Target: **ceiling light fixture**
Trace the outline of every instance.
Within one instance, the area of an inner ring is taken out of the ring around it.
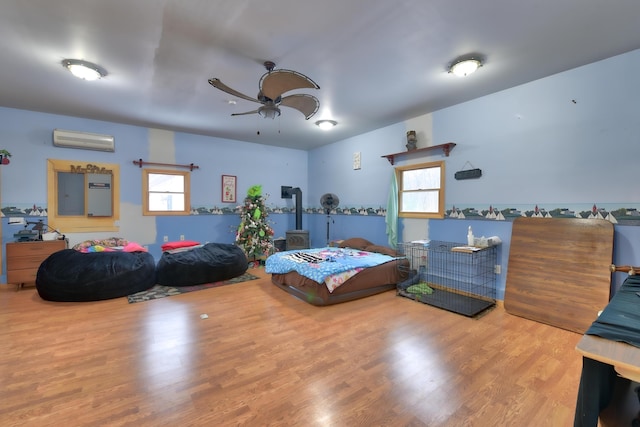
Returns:
[[[333,120],[319,120],[314,123],[321,129],[324,130],[329,130],[336,126],[337,122]]]
[[[90,62],[81,60],[71,59],[64,59],[62,62],[63,67],[67,68],[73,75],[81,79],[90,81],[99,79],[106,76],[107,74],[106,70],[99,66]]]
[[[265,118],[275,119],[275,117],[280,117],[281,113],[280,109],[272,102],[268,102],[257,110],[259,114],[260,115]]]
[[[483,65],[481,60],[476,57],[472,56],[468,56],[466,57],[461,57],[455,60],[449,67],[449,72],[459,77],[465,77],[475,72],[479,68]]]

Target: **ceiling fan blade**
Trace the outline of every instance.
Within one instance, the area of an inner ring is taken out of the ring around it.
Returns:
[[[256,99],[243,94],[231,88],[224,84],[217,78],[213,78],[208,80],[209,84],[216,88],[236,97],[255,102],[259,103],[261,102]]]
[[[232,113],[231,116],[237,116],[244,115],[255,114],[259,112],[259,110],[257,109],[255,110],[242,113]]]
[[[315,82],[308,77],[295,71],[281,69],[266,73],[260,78],[259,86],[262,93],[273,101],[286,92],[295,89],[309,88],[316,89],[320,88]]]
[[[285,97],[281,99],[280,106],[285,106],[296,109],[302,113],[307,120],[313,116],[319,109],[319,100],[315,97],[311,95],[303,94],[293,94]]]

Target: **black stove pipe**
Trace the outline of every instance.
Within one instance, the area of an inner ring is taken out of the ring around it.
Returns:
[[[302,204],[301,199],[302,193],[300,188],[296,187],[291,189],[291,192],[296,195],[295,202],[296,216],[295,220],[295,224],[296,230],[302,230]]]
[[[281,186],[281,197],[289,199],[294,193],[296,196],[295,205],[296,215],[296,219],[295,230],[302,230],[302,203],[301,199],[302,193],[300,187]]]

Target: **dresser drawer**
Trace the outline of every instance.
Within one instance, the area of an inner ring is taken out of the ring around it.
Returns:
[[[62,240],[55,240],[53,241],[15,242],[6,244],[7,283],[14,284],[30,283],[35,282],[39,267],[44,260],[51,254],[66,248],[66,241]]]
[[[43,254],[39,255],[29,255],[11,258],[7,256],[7,261],[10,265],[10,269],[8,268],[9,271],[14,270],[33,269],[33,268],[37,269],[40,265],[49,255],[47,254]]]
[[[52,253],[66,248],[65,241],[59,240],[55,240],[53,241],[39,241],[31,242],[11,243],[7,243],[6,248],[6,253],[7,259],[13,259],[21,257],[37,257],[42,259],[42,260]]]
[[[7,283],[12,284],[31,283],[36,281],[37,272],[37,268],[35,269],[27,269],[13,270],[7,271]]]

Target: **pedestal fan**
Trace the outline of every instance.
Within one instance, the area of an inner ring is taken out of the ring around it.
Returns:
[[[327,242],[328,247],[330,240],[330,227],[331,217],[330,215],[332,210],[338,207],[339,203],[339,199],[338,196],[332,193],[327,193],[322,195],[320,201],[321,205],[325,211],[327,218],[327,236],[326,234]]]

